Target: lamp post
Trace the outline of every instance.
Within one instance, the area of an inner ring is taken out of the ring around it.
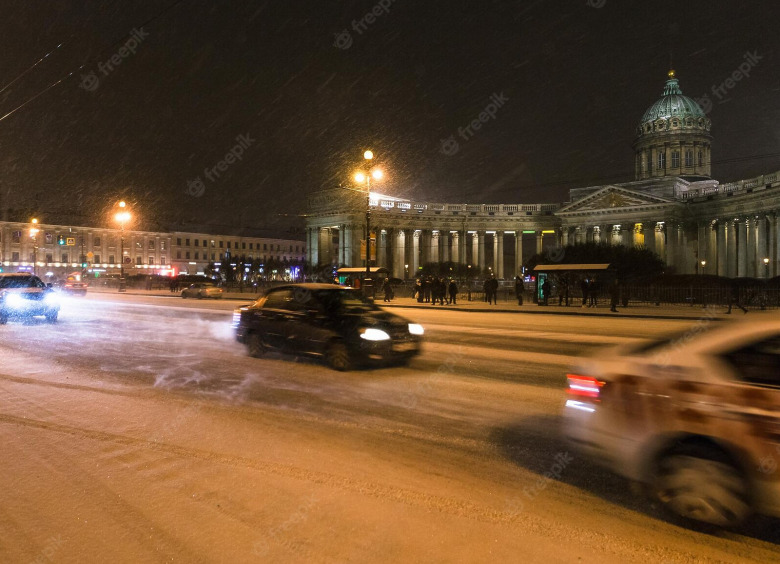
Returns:
[[[701,274],[704,274],[705,272],[706,260],[702,260],[700,261],[701,267]]]
[[[114,215],[115,219],[120,225],[121,234],[120,237],[120,269],[119,292],[123,292],[126,291],[126,284],[124,276],[124,229],[125,223],[131,219],[131,215],[129,211],[126,210],[126,204],[124,201],[120,201],[117,206],[121,209]]]
[[[37,235],[40,230],[38,227],[38,220],[35,218],[31,219],[30,236],[32,241],[33,247],[33,275],[36,275],[37,257]]]
[[[373,291],[370,268],[371,256],[371,242],[370,219],[371,215],[370,208],[370,186],[372,177],[376,180],[380,180],[383,176],[381,169],[371,167],[371,162],[374,156],[372,151],[368,150],[363,154],[365,170],[355,173],[354,178],[357,183],[361,184],[365,183],[366,191],[366,252],[365,265],[366,269],[363,284],[364,293],[366,297],[373,295]]]
[[[765,267],[765,278],[768,279],[769,279],[769,265],[770,259],[767,257],[763,258],[763,260]]]

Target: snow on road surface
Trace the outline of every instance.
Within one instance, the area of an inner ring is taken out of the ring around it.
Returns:
[[[769,562],[778,559],[776,528],[769,524],[747,533],[711,536],[670,524],[622,481],[569,451],[556,434],[567,361],[603,345],[682,327],[684,322],[637,320],[587,320],[587,329],[577,318],[429,311],[400,312],[428,326],[425,352],[408,367],[337,373],[313,361],[288,357],[248,358],[229,330],[231,304],[103,296],[66,302],[58,325],[37,322],[8,324],[0,329],[0,429],[5,453],[0,459],[0,557],[1,561],[266,562],[473,562],[496,561],[551,562]]]

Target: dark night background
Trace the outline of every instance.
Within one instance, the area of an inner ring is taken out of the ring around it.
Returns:
[[[776,26],[780,8],[776,0],[732,2],[591,0],[449,1],[396,0],[360,34],[352,28],[378,1],[294,0],[215,2],[202,0],[53,2],[2,0],[0,88],[5,87],[60,42],[64,45],[0,94],[0,114],[6,114],[70,72],[74,74],[0,122],[0,205],[11,220],[33,213],[48,223],[105,224],[105,208],[122,196],[133,201],[144,228],[208,224],[212,232],[247,226],[295,234],[310,191],[349,183],[364,148],[372,148],[390,176],[378,191],[415,200],[482,203],[565,202],[570,187],[633,180],[632,140],[641,114],[660,96],[671,60],[685,95],[695,98],[710,94],[713,125],[713,177],[727,181],[780,170],[780,80]],[[117,52],[133,29],[145,24],[148,37],[106,77],[96,67]],[[467,142],[456,135],[487,106],[492,93],[506,95],[508,102]],[[205,178],[203,171],[223,159],[241,133],[256,140],[215,182]],[[719,101],[711,92],[737,69],[747,51],[759,53],[761,61]],[[441,141],[455,134],[461,149],[451,157],[441,153]],[[80,87],[82,76],[94,71],[101,82],[94,92]],[[347,29],[353,41],[347,50],[335,47],[336,34]],[[206,190],[195,190],[187,183],[200,177]]]

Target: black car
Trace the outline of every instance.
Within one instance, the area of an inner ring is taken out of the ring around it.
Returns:
[[[7,323],[10,318],[29,318],[35,316],[44,316],[46,320],[53,323],[57,320],[60,307],[57,293],[48,285],[41,281],[38,277],[28,273],[1,273],[0,278],[0,325]]]
[[[258,357],[270,350],[323,357],[329,366],[338,370],[346,370],[359,363],[405,363],[420,352],[423,330],[421,326],[380,308],[365,299],[360,291],[333,285],[309,283],[275,287],[253,304],[235,310],[233,318],[238,341],[247,344],[250,355]]]

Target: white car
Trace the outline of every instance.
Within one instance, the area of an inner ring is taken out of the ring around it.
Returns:
[[[196,298],[200,299],[205,298],[215,298],[217,299],[222,298],[223,293],[223,289],[213,284],[205,283],[195,283],[184,289],[181,293],[181,298]]]
[[[568,397],[564,411],[564,435],[573,446],[619,474],[646,485],[651,496],[673,512],[684,517],[724,527],[737,526],[753,512],[780,517],[780,314],[755,315],[735,323],[704,320],[685,332],[668,339],[611,349],[592,359],[585,359],[568,374]]]

